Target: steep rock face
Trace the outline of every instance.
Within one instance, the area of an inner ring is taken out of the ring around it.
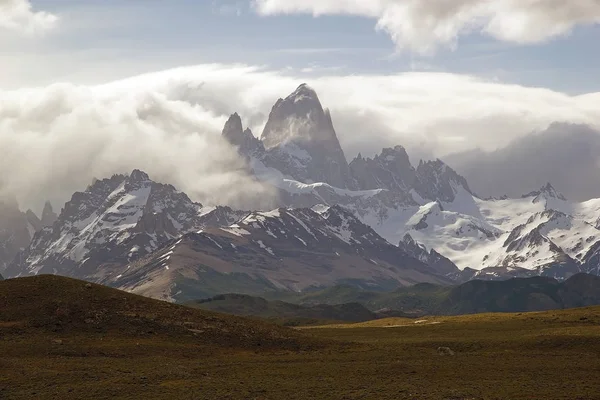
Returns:
[[[232,292],[255,294],[274,289],[299,291],[312,287],[323,287],[344,283],[366,288],[393,288],[418,282],[449,283],[450,279],[383,239],[349,212],[340,206],[311,209],[279,209],[268,212],[254,212],[238,222],[227,227],[218,229],[205,229],[173,241],[160,250],[120,271],[116,279],[109,281],[111,285],[152,297],[181,301]]]
[[[35,214],[30,211],[24,213],[20,211],[17,201],[11,198],[0,199],[0,271],[3,271],[19,252],[28,246],[35,232],[41,228],[41,223]]]
[[[227,211],[214,209],[203,209],[202,205],[192,202],[185,193],[179,192],[173,186],[153,182],[143,171],[135,170],[129,176],[115,175],[109,179],[97,180],[84,191],[75,193],[70,201],[66,203],[59,217],[52,227],[47,227],[36,234],[30,246],[7,268],[7,275],[12,276],[46,273],[52,273],[88,279],[97,279],[110,274],[110,266],[117,267],[150,253],[166,242],[196,228],[203,226],[207,222],[217,222],[225,218],[228,224],[232,218],[226,218]]]
[[[600,241],[593,245],[583,259],[583,263],[582,270],[587,273],[596,275],[600,275]]]
[[[465,178],[461,176],[439,159],[435,161],[420,162],[416,170],[416,179],[414,185],[415,190],[422,198],[433,200],[439,200],[445,202],[453,202],[456,198],[458,190],[462,189],[471,194],[472,193]]]
[[[40,222],[42,227],[51,227],[58,218],[58,215],[54,212],[52,206],[50,202],[46,202],[42,212],[42,216]]]
[[[279,99],[272,110],[261,137],[263,144],[267,150],[269,161],[267,165],[276,168],[284,174],[288,175],[305,183],[324,182],[339,188],[352,188],[356,185],[351,180],[347,161],[336,134],[329,110],[324,110],[315,91],[304,83],[294,92],[285,99]]]
[[[424,246],[418,243],[408,234],[406,234],[403,240],[399,244],[399,248],[401,249],[411,256],[423,262],[439,273],[448,276],[458,276],[460,271],[454,263],[433,249],[428,251]]]
[[[233,113],[226,123],[222,132],[223,137],[234,146],[237,147],[240,154],[246,157],[253,157],[264,158],[265,150],[263,143],[257,138],[253,134],[249,128],[244,131],[241,118],[237,113]]]
[[[376,155],[373,159],[369,158],[363,158],[360,153],[349,165],[352,176],[357,183],[359,189],[364,190],[383,189],[395,191],[407,191],[411,189],[415,181],[416,176],[416,172],[409,159],[409,157],[404,147],[400,146],[383,149],[380,155]]]

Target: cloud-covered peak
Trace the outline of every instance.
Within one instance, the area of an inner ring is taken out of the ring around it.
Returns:
[[[0,90],[0,147],[13,149],[0,158],[0,193],[16,194],[22,206],[41,213],[39,199],[48,199],[59,208],[70,194],[87,186],[93,178],[142,169],[158,180],[172,183],[203,204],[232,204],[251,193],[257,197],[264,188],[256,185],[244,172],[244,164],[234,148],[221,135],[224,125],[235,110],[243,117],[244,124],[255,132],[261,132],[276,100],[306,79],[292,72],[237,65],[200,65],[142,75],[98,86],[79,86],[64,84],[10,91]],[[383,148],[402,143],[415,161],[414,148],[425,148],[431,153],[423,158],[443,157],[447,154],[477,147],[490,151],[505,146],[512,140],[545,128],[554,121],[570,121],[600,127],[600,111],[593,96],[573,96],[553,91],[487,81],[464,75],[433,73],[404,73],[400,74],[316,76],[310,82],[318,91],[319,97],[332,111],[320,114],[328,127],[331,118],[344,153],[372,157]],[[500,193],[489,193],[454,160],[449,164],[466,177],[476,194],[519,196],[550,180],[571,199],[576,198],[566,184],[577,184],[589,189],[599,187],[569,176],[559,179],[566,163],[591,159],[599,147],[590,145],[599,135],[590,131],[575,153],[567,144],[579,128],[573,125],[563,125],[564,141],[542,141],[552,132],[544,132],[531,146],[520,143],[510,151],[532,162],[543,156],[551,160],[561,159],[542,181],[526,182],[514,194],[494,181]],[[496,171],[519,164],[516,159],[493,166]],[[544,143],[556,143],[551,149],[539,150]],[[319,138],[333,133],[328,129],[317,133]],[[507,178],[523,173],[511,171]],[[524,155],[517,148],[529,149]],[[588,175],[587,182],[598,182]],[[595,171],[586,163],[585,170],[590,171]]]
[[[148,174],[143,171],[136,169],[131,172],[129,179],[132,181],[139,182],[149,181],[150,179],[148,175]]]
[[[291,94],[287,98],[286,100],[292,100],[295,102],[303,101],[307,101],[320,102],[317,94],[315,90],[307,84],[303,83]]]
[[[262,135],[262,139],[268,149],[291,141],[321,141],[325,142],[333,140],[338,142],[329,113],[326,113],[315,91],[306,84],[302,84],[291,94],[284,99],[279,99],[272,109]]]
[[[237,112],[230,116],[225,125],[223,129],[222,134],[226,139],[232,143],[237,139],[243,134],[243,127],[241,118]]]

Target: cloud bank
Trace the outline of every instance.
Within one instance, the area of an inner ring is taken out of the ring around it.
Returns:
[[[0,0],[0,30],[5,29],[27,34],[36,34],[45,31],[54,27],[58,19],[57,16],[47,12],[34,10],[29,0]]]
[[[299,13],[309,13],[315,15],[334,15],[341,14],[362,16],[377,19],[377,28],[387,32],[400,50],[405,49],[421,53],[431,53],[439,46],[454,46],[461,35],[478,32],[502,41],[522,44],[542,42],[557,36],[568,34],[575,26],[600,23],[600,0],[254,0],[255,9],[262,15],[273,15]]]
[[[600,198],[600,131],[594,130],[587,126],[557,123],[552,125],[546,130],[519,138],[504,148],[490,152],[478,150],[450,155],[443,158],[447,162],[468,180],[471,189],[483,197],[493,196],[498,197],[505,196],[518,197],[551,182],[554,187],[572,200],[583,201],[593,198]]]
[[[304,81],[302,74],[291,71],[276,71],[256,66],[211,64],[176,69],[139,76],[98,86],[80,86],[57,84],[46,87],[0,92],[0,148],[4,149],[0,162],[0,188],[17,196],[23,205],[39,207],[47,197],[57,205],[68,199],[74,190],[83,190],[94,177],[104,177],[138,168],[144,169],[155,179],[171,183],[200,201],[236,205],[236,200],[265,197],[265,189],[247,176],[235,151],[220,138],[220,132],[230,113],[238,112],[258,137],[261,133],[271,108],[279,97],[285,97]],[[369,156],[382,148],[403,143],[411,152],[433,157],[475,148],[493,150],[533,131],[545,129],[555,120],[600,127],[600,110],[597,106],[598,95],[572,96],[547,90],[491,82],[468,76],[438,73],[405,73],[394,75],[328,75],[311,78],[307,83],[316,89],[324,106],[331,109],[335,127],[348,159],[360,152]]]

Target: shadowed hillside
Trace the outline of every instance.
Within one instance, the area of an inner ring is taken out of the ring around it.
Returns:
[[[599,307],[536,313],[492,314],[414,319],[391,318],[352,325],[348,324],[296,331],[254,320],[227,316],[143,298],[115,290],[61,277],[40,276],[0,282],[0,396],[1,400],[59,399],[63,400],[96,399],[152,400],[173,399],[263,399],[267,400],[342,399],[477,399],[595,399],[599,390],[597,375],[600,365]]]
[[[0,325],[3,335],[7,338],[24,335],[45,336],[59,340],[63,338],[116,338],[126,340],[144,339],[159,340],[176,340],[194,347],[256,348],[295,349],[307,347],[310,341],[291,330],[274,326],[260,321],[222,315],[150,299],[109,288],[68,278],[48,275],[0,281]]]

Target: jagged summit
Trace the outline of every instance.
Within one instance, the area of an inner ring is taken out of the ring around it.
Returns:
[[[549,182],[540,189],[527,194],[522,196],[524,198],[534,197],[534,198],[538,199],[542,197],[549,198],[553,198],[565,201],[567,200],[565,196],[561,193],[556,190],[550,182]]]
[[[327,142],[332,141],[331,145],[339,147],[337,138],[329,112],[324,109],[315,91],[304,83],[291,94],[284,99],[279,99],[273,107],[261,137],[267,149],[284,144],[290,141],[295,141],[314,142],[312,141]]]
[[[362,190],[385,189],[395,191],[405,191],[413,185],[415,178],[415,170],[404,147],[400,146],[396,146],[393,148],[384,148],[381,153],[373,158],[363,158],[361,153],[349,164],[352,177],[357,183],[359,188]]]
[[[464,189],[468,194],[473,194],[465,178],[460,175],[440,159],[430,161],[425,161],[421,160],[416,170],[416,180],[414,186],[415,189],[420,196],[427,199],[434,199],[446,202],[453,202],[460,189]]]
[[[243,134],[243,128],[242,121],[240,115],[236,112],[230,116],[225,125],[222,132],[223,136],[230,141],[234,140]]]
[[[136,169],[134,170],[133,170],[129,177],[130,180],[139,182],[148,181],[150,180],[148,174],[140,170]]]
[[[298,87],[295,91],[284,99],[279,99],[272,109],[267,122],[261,136],[261,140],[271,161],[266,161],[265,165],[273,165],[284,174],[307,183],[318,182],[324,182],[340,188],[355,188],[355,183],[351,180],[347,161],[336,134],[329,111],[324,109],[315,91],[304,83]]]
[[[315,101],[319,102],[318,96],[315,90],[307,84],[303,83],[291,94],[286,98],[296,101],[294,102],[307,101]]]
[[[160,244],[200,225],[202,205],[191,201],[186,194],[178,191],[172,185],[153,182],[145,172],[136,169],[129,175],[114,175],[108,179],[98,180],[84,191],[74,193],[70,201],[66,203],[55,223],[39,232],[17,262],[9,266],[7,271],[8,275],[16,276],[22,273],[55,273],[86,277],[88,273],[94,273],[97,267],[108,262],[125,262],[155,250]],[[74,272],[81,268],[84,272]]]
[[[48,201],[46,201],[42,212],[41,223],[42,227],[45,227],[52,226],[54,223],[58,218],[58,216],[53,210],[52,204]]]
[[[264,147],[261,141],[253,135],[252,131],[248,127],[244,130],[241,118],[238,113],[234,113],[230,117],[223,128],[222,135],[230,144],[237,147],[240,154],[247,157],[252,156],[256,156],[260,157],[265,151]]]
[[[22,212],[19,208],[19,204],[14,196],[3,196],[0,200],[0,271],[3,271],[6,265],[11,262],[21,249],[28,245],[36,231],[41,229],[41,224],[36,215],[32,212]]]

